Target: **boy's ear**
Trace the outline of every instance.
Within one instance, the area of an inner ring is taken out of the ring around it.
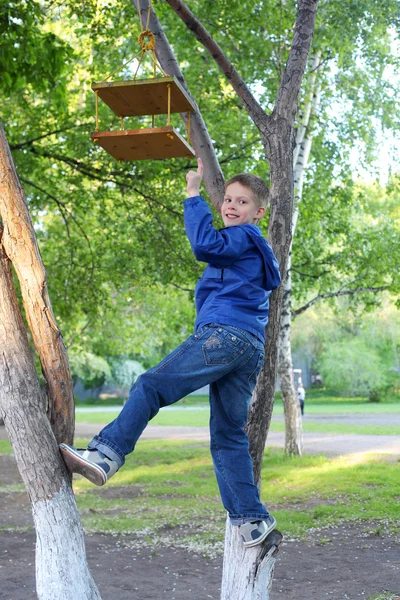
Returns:
[[[257,210],[256,214],[256,218],[258,219],[262,218],[265,214],[266,212],[266,208],[264,207],[259,207]]]

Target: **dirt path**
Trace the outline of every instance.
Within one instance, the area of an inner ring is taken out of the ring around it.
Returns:
[[[311,533],[308,541],[284,540],[276,566],[271,600],[349,600],[366,599],[384,591],[400,594],[400,541],[383,533],[378,534],[374,525],[348,525]],[[209,559],[175,547],[138,548],[134,536],[119,536],[94,534],[86,536],[87,555],[91,570],[104,600],[203,600],[219,598],[223,558]],[[34,549],[35,539],[29,501],[25,492],[15,486],[21,482],[13,455],[2,455],[0,460],[0,562],[1,600],[36,600],[34,576]],[[123,496],[124,489],[116,487],[113,491],[113,497]]]
[[[400,547],[389,539],[380,538],[356,528],[333,529],[311,542],[304,543],[288,542],[283,545],[276,566],[271,600],[347,600],[366,599],[385,590],[394,593],[400,590]],[[91,571],[98,586],[103,600],[203,600],[219,598],[222,569],[222,558],[211,560],[173,548],[159,548],[155,550],[129,548],[129,539],[96,534],[86,537],[87,556]],[[34,563],[34,534],[2,533],[1,538],[0,563],[2,600],[35,600]]]

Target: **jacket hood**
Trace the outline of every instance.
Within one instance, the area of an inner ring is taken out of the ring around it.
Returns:
[[[257,247],[262,255],[265,269],[267,286],[266,289],[270,291],[277,288],[281,284],[281,279],[279,269],[279,264],[267,240],[263,237],[260,229],[256,225],[250,224],[245,224],[243,227]]]

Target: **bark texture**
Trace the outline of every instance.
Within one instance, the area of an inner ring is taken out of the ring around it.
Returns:
[[[294,381],[293,372],[293,366],[291,348],[291,272],[289,263],[286,279],[284,283],[284,291],[282,308],[280,322],[278,372],[284,410],[285,426],[285,451],[288,456],[296,455],[301,456],[303,449],[302,420],[300,406],[297,392]]]
[[[12,262],[19,280],[26,315],[32,335],[41,363],[43,372],[47,385],[49,419],[58,442],[72,443],[74,430],[74,403],[73,390],[66,349],[60,332],[55,321],[47,288],[46,274],[37,243],[24,192],[18,178],[1,121],[0,122],[0,213],[4,226],[3,245],[6,253]]]
[[[13,283],[10,262],[0,243],[0,414],[3,419],[16,458],[17,464],[31,501],[37,537],[36,556],[37,593],[39,600],[101,600],[99,593],[87,567],[83,533],[77,508],[67,473],[48,419],[42,407],[40,386],[36,375],[32,353],[19,307]]]
[[[191,114],[191,143],[197,156],[201,158],[206,168],[204,172],[204,183],[208,194],[215,207],[219,210],[224,196],[225,180],[222,172],[210,137],[207,128],[197,104],[195,100],[191,94],[166,35],[152,7],[150,11],[149,27],[155,37],[156,42],[155,49],[158,60],[164,71],[170,75],[174,75],[190,97],[197,111]],[[143,27],[146,27],[149,5],[149,0],[132,0],[138,13],[141,8],[140,17]],[[182,113],[181,115],[186,123],[187,117],[186,113]]]

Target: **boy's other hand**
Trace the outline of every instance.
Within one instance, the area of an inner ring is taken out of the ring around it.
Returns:
[[[186,189],[187,191],[188,197],[191,197],[200,195],[200,185],[203,175],[203,165],[201,159],[197,158],[198,167],[196,171],[189,171],[186,176],[187,185]]]

